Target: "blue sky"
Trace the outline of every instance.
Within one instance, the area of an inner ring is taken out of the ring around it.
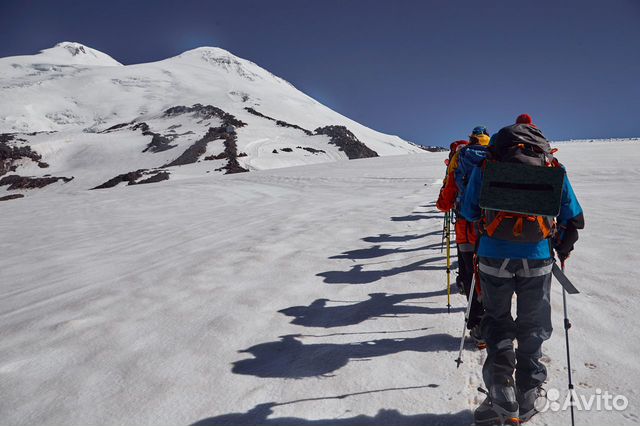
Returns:
[[[512,122],[519,113],[530,113],[549,139],[624,137],[640,137],[640,1],[636,0],[483,0],[405,0],[383,1],[368,0],[142,1],[60,1],[0,0],[0,56],[34,53],[62,41],[76,41],[105,52],[126,64],[162,59],[204,45],[221,47],[261,65],[332,108],[372,128],[426,145],[446,145],[453,140],[464,138],[475,125],[484,124],[493,132]]]

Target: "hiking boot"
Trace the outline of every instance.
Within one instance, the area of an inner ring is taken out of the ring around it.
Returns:
[[[470,335],[479,349],[485,349],[486,347],[486,341],[483,339],[481,331],[480,324],[476,324],[473,328],[470,329]]]
[[[474,421],[477,426],[510,425],[519,425],[519,408],[515,393],[515,389],[513,385],[493,385],[488,393],[487,397],[479,407],[474,411]]]
[[[464,286],[462,282],[462,278],[459,276],[457,276],[455,282],[457,290],[461,295],[466,295],[464,288]]]
[[[525,422],[529,420],[540,411],[546,402],[546,391],[540,386],[538,386],[523,392],[519,389],[516,395],[516,398],[519,405],[519,415],[521,422]]]

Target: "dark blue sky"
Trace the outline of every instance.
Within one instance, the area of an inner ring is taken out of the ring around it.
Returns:
[[[222,47],[239,56],[254,61],[330,107],[370,127],[423,144],[445,145],[454,139],[465,138],[473,126],[484,123],[492,133],[512,121],[520,113],[528,111],[550,139],[621,137],[640,137],[640,1],[636,0],[402,0],[376,1],[372,0],[138,1],[58,1],[0,0],[0,56],[35,53],[60,41],[77,41],[102,51],[127,64],[162,59],[202,45]]]

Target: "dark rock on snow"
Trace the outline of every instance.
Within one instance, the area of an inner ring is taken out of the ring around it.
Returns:
[[[251,114],[268,120],[273,121],[279,126],[281,127],[294,128],[302,131],[309,136],[313,136],[313,132],[312,132],[297,125],[291,124],[282,120],[278,120],[271,117],[265,115],[250,107],[245,107],[244,109]]]
[[[339,147],[339,149],[345,153],[349,159],[353,159],[378,157],[378,154],[363,143],[357,139],[357,137],[344,126],[333,125],[331,126],[326,126],[315,129],[315,133],[329,136],[331,138],[330,143]]]
[[[66,183],[74,179],[73,177],[69,178],[65,177],[31,177],[15,175],[9,175],[0,179],[0,186],[8,185],[8,190],[41,188],[61,180]]]
[[[41,155],[31,149],[31,147],[27,145],[20,146],[10,145],[9,142],[16,141],[26,141],[23,139],[17,139],[14,134],[3,133],[5,134],[0,134],[0,176],[17,169],[17,165],[16,162],[22,159],[30,159],[38,164],[39,168],[46,168],[50,166],[46,163],[41,161]]]
[[[21,194],[17,193],[19,194],[13,194],[1,197],[0,196],[0,201],[5,201],[14,199],[23,198],[25,194]]]
[[[146,169],[140,169],[135,171],[121,174],[107,181],[100,185],[91,189],[103,189],[115,187],[122,182],[127,182],[128,185],[145,184],[158,182],[169,179],[169,172],[162,170],[158,170],[150,171]],[[137,180],[150,174],[151,176],[140,181]]]
[[[209,105],[203,105],[198,103],[190,107],[184,106],[177,106],[167,109],[164,113],[164,117],[171,117],[183,114],[191,113],[200,118],[204,119],[219,118],[224,122],[232,125],[236,127],[242,127],[247,124],[219,108]]]

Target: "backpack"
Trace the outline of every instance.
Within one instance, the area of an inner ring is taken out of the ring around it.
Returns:
[[[565,171],[553,154],[556,150],[551,148],[549,143],[540,130],[529,124],[516,124],[502,129],[494,136],[488,149],[488,156],[481,166],[484,171],[480,199],[482,232],[492,238],[517,243],[536,243],[553,237],[556,231],[556,218],[560,210]]]

